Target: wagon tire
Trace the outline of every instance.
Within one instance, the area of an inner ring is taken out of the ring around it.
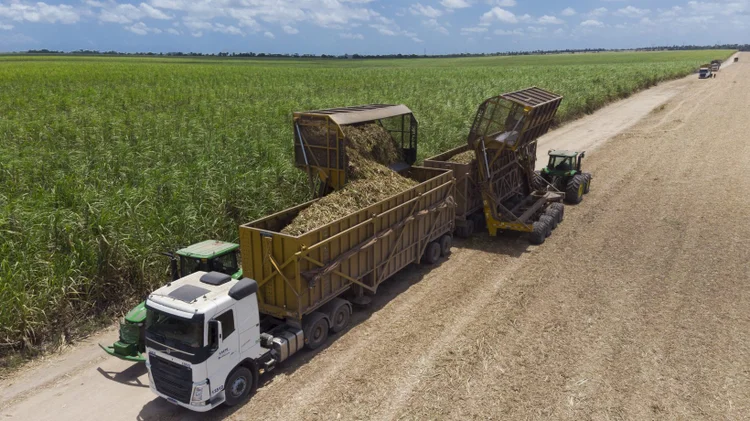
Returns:
[[[449,235],[444,235],[440,238],[439,245],[440,243],[441,255],[444,257],[448,257],[451,253],[452,241],[452,237]]]
[[[424,257],[425,262],[429,264],[434,264],[438,262],[440,258],[441,254],[441,245],[437,242],[433,241],[427,245],[425,252]]]
[[[314,312],[309,317],[304,324],[304,328],[303,328],[305,344],[306,348],[310,350],[315,350],[324,344],[328,338],[329,326],[325,314],[318,312]]]
[[[559,214],[559,210],[555,209],[555,208],[550,207],[545,211],[544,216],[550,217],[549,218],[549,222],[548,222],[550,225],[552,230],[556,229],[560,221]]]
[[[560,203],[554,203],[550,205],[550,208],[555,209],[558,211],[558,224],[563,222],[564,218],[565,208],[564,204]]]
[[[475,224],[474,220],[469,219],[465,221],[465,225],[461,227],[460,227],[456,230],[456,234],[461,238],[468,238],[472,236],[474,232]]]
[[[547,232],[550,230],[546,223],[540,220],[533,224],[533,230],[530,234],[529,238],[529,242],[533,245],[540,245],[544,243],[547,237]]]
[[[352,312],[350,303],[343,299],[338,298],[333,301],[331,306],[332,310],[329,316],[331,321],[329,330],[333,333],[338,333],[344,330],[349,324]]]
[[[542,215],[539,220],[539,221],[544,223],[548,228],[546,235],[547,237],[551,236],[552,230],[556,228],[556,226],[555,221],[553,217],[548,215]]]

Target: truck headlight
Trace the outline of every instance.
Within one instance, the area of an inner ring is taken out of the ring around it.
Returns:
[[[210,391],[208,380],[199,383],[194,384],[193,388],[193,392],[191,402],[191,404],[196,405],[203,405],[205,400],[208,400]]]

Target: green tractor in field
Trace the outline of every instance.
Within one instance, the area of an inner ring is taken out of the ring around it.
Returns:
[[[190,246],[173,253],[161,253],[170,258],[172,280],[176,280],[189,275],[198,271],[215,271],[230,275],[235,279],[241,278],[242,271],[238,263],[238,244],[212,240],[208,240]],[[145,334],[146,314],[145,301],[143,301],[126,314],[120,323],[119,340],[111,346],[98,345],[107,353],[121,359],[136,362],[145,362]]]
[[[577,204],[581,202],[584,194],[589,193],[592,178],[592,174],[581,172],[582,161],[585,156],[585,152],[577,152],[561,150],[549,150],[549,162],[547,166],[540,171],[536,171],[535,175],[534,184],[537,189],[543,190],[547,190],[550,186],[559,191],[565,193],[565,202],[572,204]]]

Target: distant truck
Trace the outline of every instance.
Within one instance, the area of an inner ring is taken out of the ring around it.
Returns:
[[[699,70],[699,79],[706,79],[711,78],[713,77],[713,73],[710,65],[708,64],[701,66]]]

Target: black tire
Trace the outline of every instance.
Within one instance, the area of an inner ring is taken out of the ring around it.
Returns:
[[[324,314],[319,312],[313,312],[305,322],[303,328],[305,344],[306,348],[313,351],[323,345],[326,341],[328,336],[329,328],[328,322]]]
[[[441,247],[439,243],[434,241],[427,245],[423,258],[424,261],[429,264],[434,264],[438,262],[441,256]]]
[[[559,211],[555,208],[550,207],[545,211],[544,216],[548,216],[550,219],[549,225],[550,224],[552,230],[556,229],[560,221],[559,215]]]
[[[565,207],[564,204],[560,203],[554,203],[550,205],[550,208],[555,209],[558,211],[558,224],[563,222],[564,218]]]
[[[533,224],[533,230],[530,234],[529,238],[529,242],[534,245],[540,245],[544,243],[547,237],[547,232],[549,231],[549,227],[543,221],[538,221]]]
[[[548,229],[546,236],[548,237],[551,235],[552,231],[556,226],[555,221],[553,217],[548,215],[542,215],[539,219],[539,221],[545,223],[543,224],[547,225]]]
[[[351,319],[351,306],[348,301],[338,298],[333,300],[330,308],[332,309],[329,315],[330,321],[330,325],[329,330],[333,333],[338,333],[344,330],[348,326]]]
[[[475,227],[475,223],[472,219],[467,219],[464,226],[462,227],[458,227],[456,230],[456,235],[460,237],[461,238],[468,238],[472,236],[470,235],[473,235]]]
[[[548,185],[544,179],[541,173],[541,171],[535,171],[532,178],[532,187],[534,191],[547,190]]]
[[[481,231],[485,229],[486,229],[486,223],[484,214],[480,212],[481,213],[474,213],[469,219],[473,221],[474,225],[473,226],[474,231],[477,232]]]
[[[441,250],[441,254],[444,258],[445,257],[449,256],[451,253],[452,241],[452,237],[449,235],[444,235],[440,238],[439,242]]]
[[[241,403],[248,399],[250,395],[254,393],[257,388],[258,378],[257,370],[254,372],[244,366],[240,366],[230,373],[225,384],[225,405],[231,407]]]
[[[583,193],[585,186],[585,178],[581,173],[575,176],[568,182],[566,190],[566,202],[573,204],[577,204],[581,202],[583,197]]]
[[[592,182],[592,175],[589,173],[584,173],[585,179],[586,177],[586,182],[584,190],[584,194],[588,194],[590,190],[591,180]]]

